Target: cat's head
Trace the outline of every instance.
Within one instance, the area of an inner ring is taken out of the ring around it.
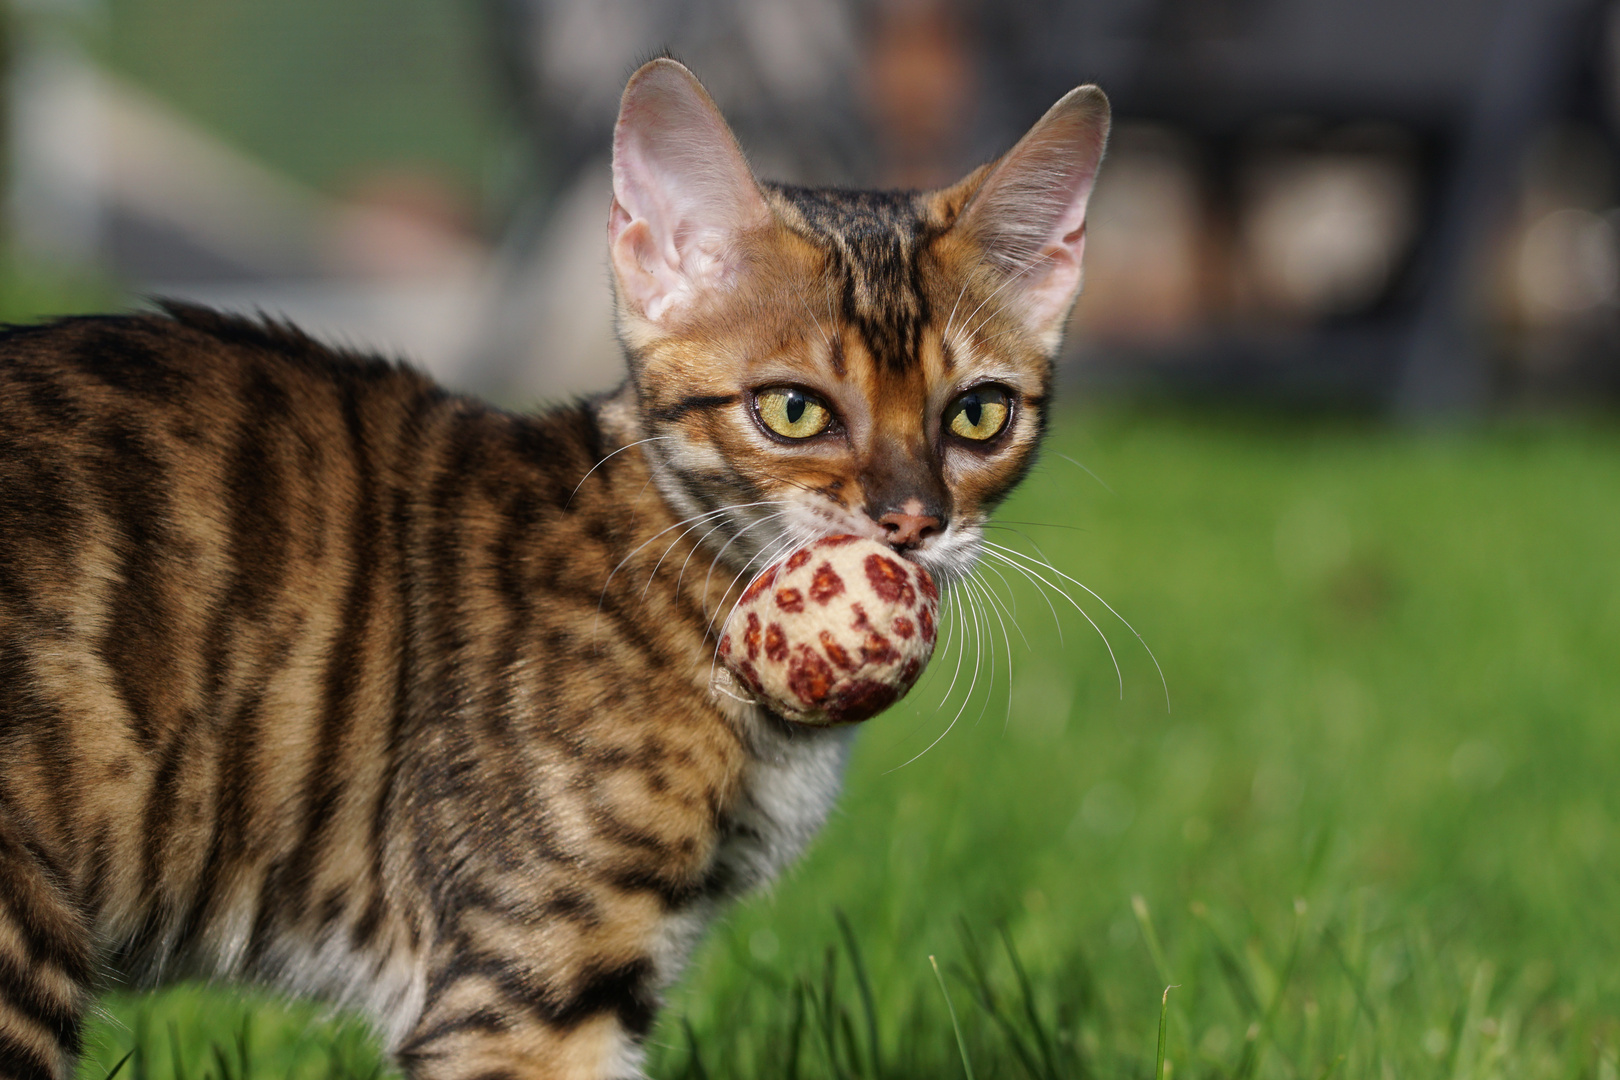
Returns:
[[[817,536],[848,532],[887,541],[948,583],[972,566],[987,516],[1029,468],[1047,420],[1053,357],[1080,284],[1086,206],[1110,125],[1107,99],[1090,85],[1060,99],[1008,153],[949,188],[927,193],[796,189],[757,181],[711,98],[685,67],[663,58],[638,69],[625,90],[615,136],[609,242],[617,289],[618,318],[654,475],[667,500],[735,567],[762,566],[777,554]]]

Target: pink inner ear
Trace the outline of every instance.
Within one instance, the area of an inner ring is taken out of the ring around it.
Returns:
[[[733,267],[730,255],[742,233],[769,220],[769,211],[733,136],[708,95],[686,69],[670,60],[657,60],[637,71],[626,88],[615,134],[613,163],[615,207],[609,221],[610,249],[623,294],[643,316],[657,323],[701,293],[724,283]]]
[[[1081,286],[1080,261],[1084,245],[1086,207],[1108,134],[1107,101],[1095,87],[1082,87],[1065,96],[995,165],[963,213],[959,226],[972,232],[991,260],[1018,279],[1008,289],[1009,304],[1022,309],[1029,328],[1040,334],[1053,333]]]

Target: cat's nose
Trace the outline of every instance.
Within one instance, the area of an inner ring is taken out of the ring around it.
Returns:
[[[939,517],[922,513],[895,511],[880,517],[877,522],[886,530],[886,541],[897,549],[916,547],[925,539],[941,531],[942,523]]]

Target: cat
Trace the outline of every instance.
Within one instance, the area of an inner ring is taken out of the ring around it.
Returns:
[[[660,997],[723,902],[769,880],[810,841],[834,801],[853,729],[798,727],[747,701],[713,664],[717,628],[752,572],[802,542],[839,532],[871,537],[927,568],[947,588],[973,565],[985,517],[1029,469],[1047,421],[1053,357],[1081,281],[1085,209],[1107,137],[1108,101],[1089,85],[1067,94],[1004,156],[935,193],[817,191],[757,182],[713,101],[684,66],[658,58],[630,78],[616,127],[608,243],[629,377],[619,391],[529,417],[449,393],[403,365],[327,349],[288,326],[170,302],[156,311],[11,328],[0,340],[0,1078],[59,1080],[72,1071],[91,994],[109,978],[144,986],[193,974],[259,981],[363,1010],[409,1076],[425,1078],[636,1077]]]

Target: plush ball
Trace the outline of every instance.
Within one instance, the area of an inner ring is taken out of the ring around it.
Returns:
[[[815,542],[763,571],[748,587],[727,620],[718,648],[720,659],[760,701],[787,720],[816,725],[848,724],[865,720],[891,705],[909,690],[932,655],[937,636],[938,590],[925,569],[895,554],[887,545],[854,536],[833,536]]]

